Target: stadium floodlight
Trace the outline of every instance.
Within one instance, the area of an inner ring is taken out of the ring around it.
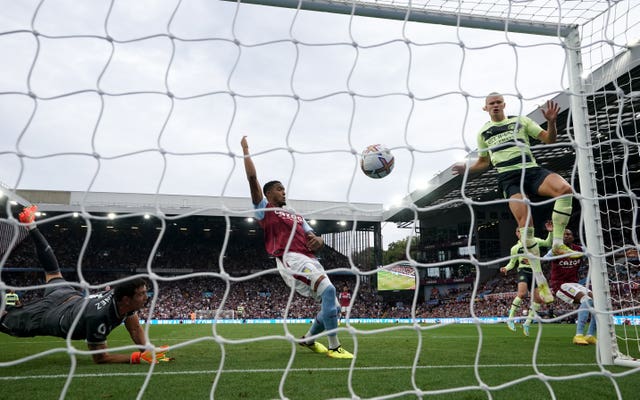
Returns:
[[[452,155],[464,151],[463,163],[478,157],[474,141],[473,111],[496,84],[520,116],[543,100],[563,98],[564,147],[549,156],[568,160],[563,176],[570,177],[580,212],[574,214],[588,258],[598,332],[597,351],[587,373],[560,354],[539,357],[548,344],[545,328],[555,321],[540,317],[538,333],[518,348],[529,355],[526,376],[515,378],[514,364],[486,366],[486,326],[496,323],[477,316],[475,299],[470,296],[465,312],[479,335],[464,340],[471,353],[453,352],[469,362],[460,380],[450,385],[450,356],[443,375],[429,381],[417,379],[419,373],[438,374],[438,369],[424,368],[432,359],[422,337],[442,327],[422,324],[418,299],[427,287],[416,285],[407,322],[384,330],[406,331],[407,323],[419,339],[412,362],[399,366],[412,375],[398,392],[366,392],[372,386],[353,377],[381,376],[382,372],[359,368],[359,358],[339,369],[349,383],[343,393],[330,393],[330,397],[368,398],[423,397],[446,394],[493,397],[498,390],[517,390],[523,381],[534,380],[555,399],[563,383],[586,377],[585,382],[606,381],[612,398],[620,393],[618,376],[602,366],[615,364],[637,368],[640,338],[639,297],[637,288],[638,210],[638,86],[640,1],[563,0],[398,0],[240,0],[221,2],[176,2],[166,20],[148,24],[120,23],[130,2],[118,2],[91,34],[64,31],[65,22],[83,11],[72,2],[41,2],[18,28],[0,18],[3,62],[0,96],[3,101],[3,125],[11,128],[2,138],[4,158],[19,161],[2,163],[3,174],[12,175],[17,186],[29,184],[44,163],[76,157],[98,162],[91,183],[82,189],[102,186],[105,176],[127,176],[113,185],[136,182],[160,192],[185,176],[212,189],[209,181],[222,178],[221,193],[233,193],[240,138],[233,136],[249,127],[258,130],[261,161],[285,149],[292,162],[261,162],[288,177],[287,193],[299,195],[308,186],[306,162],[323,171],[309,178],[316,191],[342,200],[337,218],[352,218],[353,197],[396,193],[384,185],[401,180],[408,192],[394,198],[390,208],[405,208],[411,222],[423,232],[430,232],[418,215],[459,207],[472,228],[479,223],[480,208],[506,203],[494,188],[480,188],[494,196],[490,201],[467,189],[467,177],[447,181],[460,195],[456,199],[416,209],[408,193],[413,179],[446,167]],[[394,174],[361,191],[359,166],[349,157],[353,170],[337,167],[339,158],[370,142],[387,138],[398,160]],[[187,278],[223,280],[228,289],[211,299],[211,306],[228,302],[232,285],[261,278],[249,267],[236,277],[227,244],[233,237],[230,220],[254,212],[249,199],[242,210],[220,205],[228,229],[213,228],[224,236],[218,264]],[[344,249],[345,265],[356,277],[356,291],[372,276],[353,257],[381,253],[380,215],[375,214],[366,234],[374,235],[374,246],[355,248],[368,241],[344,231],[333,239]],[[464,243],[464,256],[449,258],[444,249],[436,248],[438,258],[410,261],[429,276],[450,277],[446,264],[464,264],[475,272],[474,295],[478,293],[481,274],[504,260],[483,259]],[[184,204],[155,202],[143,205],[160,223],[158,241],[148,255],[148,276],[157,290],[183,278],[179,275],[160,285],[151,261],[176,225],[174,216]],[[299,381],[290,368],[299,362],[293,329],[285,319],[280,338],[293,344],[276,392],[252,397],[297,397],[286,392]],[[217,322],[205,334],[222,348],[223,357],[210,389],[211,397],[223,392],[225,371],[240,364],[224,362],[230,341],[220,335]],[[84,149],[75,141],[62,140],[62,133],[80,126],[90,134]],[[134,110],[135,117],[150,114],[150,122],[120,128],[115,122],[134,120],[120,110]],[[148,53],[127,57],[132,48],[147,50],[165,61],[145,70]],[[378,333],[340,327],[361,345]],[[129,171],[111,175],[111,164],[136,160]],[[153,86],[138,85],[139,73],[160,76]],[[211,120],[181,113],[186,109],[199,108],[198,101],[212,101],[193,115],[212,115]],[[113,139],[117,132],[133,132],[144,126],[152,127],[144,134]],[[67,347],[74,375],[78,353],[68,339]],[[235,163],[227,174],[218,159],[221,152]],[[94,106],[95,115],[72,106],[73,100]],[[16,369],[35,355],[0,364]],[[175,172],[176,159],[186,160],[192,170]],[[12,191],[0,186],[13,205],[23,204]],[[493,380],[493,371],[508,369],[506,381]],[[85,59],[94,61],[95,74],[81,70]],[[100,233],[88,238],[80,254],[93,247]],[[154,372],[152,367],[137,397],[143,397]],[[59,397],[63,399],[75,380],[70,375]],[[76,51],[75,42],[90,42],[96,46]],[[86,201],[79,204],[87,223],[96,218],[85,212]],[[149,103],[134,108],[127,102],[142,98]],[[264,338],[244,337],[237,342],[253,344]],[[200,170],[202,155],[216,162]],[[166,113],[157,118],[158,103],[168,104]],[[103,58],[93,56],[99,46],[108,49]],[[81,284],[84,259],[81,255],[77,266]],[[192,12],[195,8],[223,7],[210,12]],[[151,154],[164,162],[136,159]],[[570,364],[568,371],[554,363],[559,359]],[[207,46],[207,56],[198,56],[198,46]],[[116,204],[104,194],[104,208]],[[406,258],[415,257],[408,240]],[[295,301],[292,291],[284,315]],[[207,132],[206,137],[189,137],[194,132]],[[140,169],[150,174],[128,178]],[[69,70],[68,80],[55,78]],[[324,189],[326,180],[337,194]],[[432,231],[439,234],[447,228],[438,226]],[[545,69],[556,61],[560,69]],[[496,239],[485,247],[501,246]],[[493,81],[485,76],[496,69]],[[417,167],[419,157],[429,161]],[[20,64],[6,64],[15,57]],[[303,139],[315,138],[310,146]]]

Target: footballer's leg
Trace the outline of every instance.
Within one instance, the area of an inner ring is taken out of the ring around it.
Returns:
[[[586,335],[585,336],[585,341],[589,344],[597,344],[596,333],[597,325],[595,315],[588,310],[593,308],[593,301],[588,291],[585,287],[584,289],[585,290],[575,297],[578,298],[580,302],[580,308],[586,309],[587,317],[588,318],[590,317]]]
[[[516,331],[516,329],[514,321],[515,316],[520,307],[522,301],[520,297],[516,296],[512,302],[509,313],[508,317],[509,317],[507,324],[508,329],[514,332]]]
[[[319,313],[318,315],[314,320],[311,327],[307,333],[303,336],[300,345],[307,348],[316,353],[323,354],[327,353],[328,349],[321,343],[314,340],[305,340],[305,338],[315,335],[324,331],[325,329],[324,325],[320,320],[321,317]]]
[[[523,325],[523,333],[525,336],[529,336],[530,327],[533,319],[538,313],[541,307],[541,304],[538,299],[532,301],[527,318],[524,324]],[[539,296],[534,296],[537,297]]]
[[[338,324],[338,318],[339,308],[336,301],[336,291],[334,285],[329,283],[324,289],[321,295],[322,299],[322,306],[320,314],[323,314],[324,325],[327,330],[333,330],[337,328]],[[337,336],[337,332],[328,333],[329,348],[327,355],[332,358],[338,358],[349,359],[353,358],[353,355],[342,347]]]
[[[580,304],[580,310],[578,313],[578,317],[576,325],[576,334],[572,340],[573,344],[580,345],[588,345],[589,343],[584,335],[584,330],[589,314],[589,303],[588,290],[583,286],[577,283],[563,283],[557,294],[559,298],[569,304]]]
[[[596,331],[597,324],[596,321],[595,317],[592,313],[591,315],[591,319],[590,319],[587,331],[587,335],[585,336],[585,340],[586,340],[588,344],[597,344]]]
[[[528,258],[536,284],[539,290],[539,294],[543,301],[548,304],[554,301],[554,299],[546,279],[542,271],[540,260],[540,252],[538,244],[534,237],[534,227],[526,227],[524,228],[520,228],[520,240],[527,253],[532,255]]]

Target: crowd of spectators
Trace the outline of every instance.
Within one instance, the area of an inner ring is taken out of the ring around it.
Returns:
[[[55,252],[67,280],[89,283],[91,291],[103,290],[111,282],[124,277],[147,272],[149,267],[159,277],[150,287],[151,301],[140,317],[146,319],[189,319],[193,313],[199,317],[220,315],[247,318],[313,318],[318,309],[313,300],[292,293],[275,269],[275,262],[266,255],[260,235],[234,239],[232,234],[223,251],[223,236],[210,233],[197,240],[187,234],[167,229],[155,255],[152,250],[159,236],[144,235],[140,231],[128,232],[126,236],[110,230],[96,231],[90,238],[80,260],[85,235],[74,234],[71,230],[45,233]],[[371,275],[363,275],[356,286],[355,275],[331,274],[331,278],[338,291],[347,285],[354,297],[350,318],[433,318],[506,316],[516,290],[516,274],[498,275],[484,282],[474,293],[472,284],[438,285],[426,290],[427,296],[420,294],[416,307],[412,308],[412,296],[407,296],[408,300],[399,301],[375,290],[375,284],[370,284]],[[35,268],[39,266],[30,240],[26,240],[11,253],[4,265],[2,280],[9,285],[22,287],[42,285],[42,273]],[[320,255],[327,270],[350,267],[347,258],[327,247]],[[620,299],[637,298],[638,285],[620,285],[614,288]],[[574,308],[556,301],[554,310],[546,306],[541,313],[550,317],[564,314]],[[18,291],[24,302],[37,297],[43,289]],[[522,307],[523,313],[528,309],[526,302]],[[232,279],[222,279],[228,274]]]

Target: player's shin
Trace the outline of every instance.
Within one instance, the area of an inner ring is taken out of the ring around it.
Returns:
[[[325,326],[324,325],[321,321],[322,316],[322,312],[320,312],[316,317],[313,322],[308,332],[306,333],[304,337],[308,337],[319,334],[325,330]],[[311,342],[306,342],[309,343],[313,343]]]
[[[332,330],[337,328],[338,324],[338,308],[336,308],[336,293],[334,285],[329,285],[323,292],[321,296],[322,298],[322,306],[320,314],[326,330]],[[328,335],[329,347],[330,349],[334,349],[340,346],[340,343],[335,332]]]
[[[530,325],[533,320],[533,319],[538,313],[541,307],[541,304],[536,302],[532,302],[525,324]]]
[[[520,297],[518,296],[516,296],[512,302],[509,313],[509,318],[514,318],[518,309],[519,309],[522,301]]]
[[[524,252],[532,257],[527,257],[530,264],[535,275],[537,272],[544,280],[544,277],[541,273],[540,254],[540,250],[538,245],[534,237],[534,231],[533,227],[528,227],[526,228],[520,228],[520,240],[522,245],[526,251]],[[536,275],[536,281],[541,282],[538,278]]]
[[[329,285],[324,291],[321,296],[322,300],[321,311],[319,315],[323,315],[321,320],[324,324],[326,330],[331,330],[337,328],[338,324],[338,314],[336,306],[335,308],[336,298],[336,293],[334,285]]]
[[[572,208],[572,197],[568,196],[559,198],[555,201],[552,214],[553,230],[553,243],[554,247],[563,243],[563,238],[565,229],[570,219]]]
[[[583,335],[584,333],[584,329],[586,325],[586,323],[589,317],[589,309],[588,311],[589,305],[585,302],[581,302],[579,309],[576,326],[576,335]]]

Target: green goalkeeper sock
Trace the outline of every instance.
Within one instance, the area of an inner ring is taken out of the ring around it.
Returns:
[[[554,246],[563,243],[563,238],[565,229],[570,219],[572,211],[572,197],[569,196],[558,198],[555,202],[552,214],[553,230]]]
[[[520,297],[516,296],[514,299],[510,308],[509,314],[509,318],[513,318],[520,307],[522,301]]]

